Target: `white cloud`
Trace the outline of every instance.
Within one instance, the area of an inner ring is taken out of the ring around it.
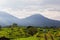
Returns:
[[[25,10],[14,10],[10,8],[6,9],[1,10],[4,11],[10,14],[19,18],[24,18],[30,16],[34,14],[39,14],[41,12],[37,11],[28,11],[24,9]]]
[[[10,13],[10,14],[15,16],[19,18],[24,18],[34,14],[41,14],[49,18],[58,20],[60,19],[56,18],[60,16],[59,12],[60,14],[60,0],[0,0],[0,11],[4,11]],[[54,15],[54,16],[53,17],[53,15]]]
[[[58,11],[52,11],[44,10],[46,11],[42,12],[42,16],[43,15],[48,18],[58,20],[60,20],[59,15],[60,17],[60,11],[56,12]]]

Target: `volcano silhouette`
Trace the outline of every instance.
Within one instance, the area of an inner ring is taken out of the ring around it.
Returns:
[[[33,26],[31,25],[36,26],[60,26],[60,21],[59,20],[55,20],[49,19],[45,17],[44,16],[39,14],[34,14],[36,15],[33,15],[22,20],[28,21],[26,22],[30,22],[27,24],[30,25]],[[31,24],[29,24],[29,23],[30,23]]]
[[[56,20],[49,19],[39,14],[35,14],[23,19],[20,19],[7,13],[5,12],[0,12],[0,25],[5,26],[10,25],[14,23],[17,23],[18,25],[27,26],[60,26],[60,21]]]

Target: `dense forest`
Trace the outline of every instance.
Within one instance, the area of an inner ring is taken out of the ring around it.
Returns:
[[[58,27],[52,27],[54,26],[49,27],[45,26],[46,27],[41,27],[29,26],[18,26],[15,22],[14,24],[7,26],[3,26],[5,27],[0,26],[0,40],[60,40],[60,28]]]

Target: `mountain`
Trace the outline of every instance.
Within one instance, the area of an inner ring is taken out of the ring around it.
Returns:
[[[29,23],[27,23],[28,25],[39,26],[60,26],[60,21],[56,20],[49,19],[39,14],[34,14],[36,15],[33,15],[22,20],[28,21],[27,22]]]
[[[18,19],[18,18],[11,15],[5,12],[0,12],[0,25],[4,26],[14,24],[12,23],[16,23],[20,25],[25,25],[22,23],[25,22],[20,19]]]
[[[0,12],[0,25],[5,26],[10,25],[14,23],[17,23],[18,25],[27,26],[60,26],[60,21],[56,20],[49,19],[39,14],[35,14],[23,19],[20,19],[9,14],[5,12]]]

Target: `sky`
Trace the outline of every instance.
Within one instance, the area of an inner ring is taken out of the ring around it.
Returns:
[[[0,0],[0,11],[3,11],[8,13],[21,19],[28,17],[35,14],[40,14],[48,18],[56,20],[60,20],[60,0]]]

